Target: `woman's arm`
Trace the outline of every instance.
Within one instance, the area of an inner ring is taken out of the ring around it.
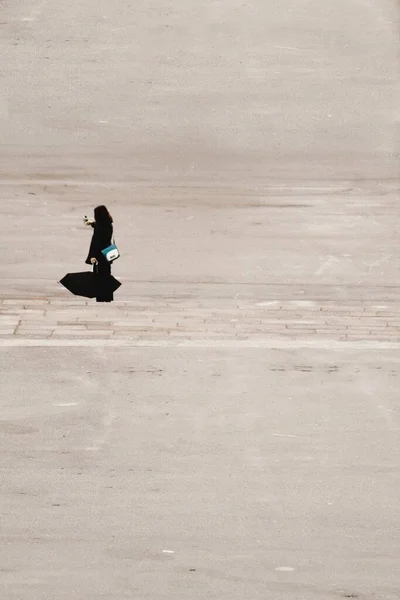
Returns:
[[[86,226],[90,226],[94,227],[95,223],[95,221],[90,219],[88,219],[85,215],[84,219],[84,223]]]

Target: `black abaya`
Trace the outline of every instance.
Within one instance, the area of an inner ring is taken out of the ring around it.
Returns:
[[[100,251],[111,245],[113,230],[112,224],[99,224],[93,223],[92,226],[94,230],[88,255],[86,259],[86,264],[91,264],[90,259],[94,257],[97,261],[97,265],[94,266],[94,271],[97,275],[98,279],[98,292],[96,298],[96,302],[109,302],[113,301],[113,293],[108,291],[104,285],[102,285],[102,281],[111,275],[111,264],[106,259]]]

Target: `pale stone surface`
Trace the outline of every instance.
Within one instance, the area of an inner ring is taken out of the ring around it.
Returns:
[[[6,600],[332,600],[349,596],[366,600],[400,600],[399,419],[400,296],[398,246],[398,8],[393,0],[266,0],[196,3],[192,0],[86,0],[2,0],[0,7],[2,61],[0,99],[0,305],[1,487],[0,597]],[[67,272],[83,270],[90,234],[80,220],[101,202],[112,209],[121,258],[112,269],[123,284],[111,306],[71,297],[57,282]]]
[[[344,596],[340,590],[365,598],[398,599],[399,506],[398,469],[399,420],[398,409],[398,361],[391,351],[339,351],[196,348],[73,348],[10,348],[3,354],[1,444],[3,483],[0,494],[3,515],[0,580],[3,597],[11,599],[99,598],[186,598],[333,599]],[[294,568],[290,573],[275,573],[281,565]],[[175,551],[166,558],[164,549]]]

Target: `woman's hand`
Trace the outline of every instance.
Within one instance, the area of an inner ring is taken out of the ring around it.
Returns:
[[[90,263],[93,264],[97,264],[97,262],[98,262],[96,258],[92,257],[91,259],[90,257]]]

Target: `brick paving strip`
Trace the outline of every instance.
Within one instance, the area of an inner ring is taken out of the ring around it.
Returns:
[[[41,340],[50,345],[62,345],[63,341],[96,341],[111,342],[116,345],[143,344],[165,345],[194,344],[223,344],[250,346],[293,343],[300,342],[304,345],[321,345],[334,343],[345,346],[362,342],[378,347],[383,343],[400,347],[400,305],[395,301],[384,302],[359,300],[272,300],[266,301],[211,298],[199,299],[138,298],[128,301],[118,301],[111,304],[100,304],[82,299],[38,298],[7,298],[0,299],[0,338],[2,345],[30,345],[34,345],[34,340]]]

